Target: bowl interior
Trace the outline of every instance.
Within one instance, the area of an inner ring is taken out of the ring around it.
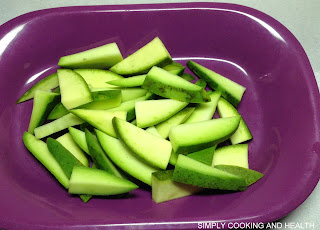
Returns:
[[[307,58],[301,46],[290,32],[272,18],[255,10],[235,5],[203,3],[205,4],[174,4],[129,6],[75,7],[41,11],[22,16],[0,27],[0,86],[0,147],[0,191],[1,197],[0,218],[6,223],[25,223],[31,226],[40,225],[102,225],[136,223],[216,221],[270,221],[281,217],[294,209],[307,197],[314,187],[319,177],[319,116],[318,103],[319,95],[314,76]],[[71,197],[37,161],[25,148],[22,141],[23,132],[27,130],[32,108],[32,100],[15,106],[15,101],[30,87],[40,79],[56,71],[59,57],[91,48],[111,42],[117,42],[124,56],[128,55],[158,35],[174,59],[183,64],[188,60],[193,60],[241,84],[247,88],[241,103],[238,108],[255,138],[249,142],[249,167],[265,174],[264,178],[243,192],[234,193],[200,194],[160,204],[153,203],[149,189],[138,189],[125,199],[94,198],[85,205],[77,196]]]

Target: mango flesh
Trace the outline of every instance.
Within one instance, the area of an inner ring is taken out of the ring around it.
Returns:
[[[214,120],[204,121],[188,124],[183,124],[178,126],[172,127],[169,134],[169,138],[172,144],[174,152],[178,154],[185,154],[201,150],[207,148],[211,147],[220,143],[226,140],[234,133],[238,126],[240,121],[240,116],[235,116],[235,117],[215,119]]]

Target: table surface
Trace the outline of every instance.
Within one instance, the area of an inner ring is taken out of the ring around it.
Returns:
[[[292,32],[300,42],[305,50],[308,56],[315,74],[318,85],[320,85],[320,25],[319,27],[320,19],[320,0],[314,0],[303,1],[299,0],[271,0],[267,1],[263,0],[228,0],[215,0],[214,2],[223,2],[240,4],[257,9],[271,16],[280,22]],[[84,5],[104,5],[127,4],[165,3],[172,2],[196,2],[198,1],[178,0],[180,1],[173,0],[169,1],[163,0],[152,1],[140,0],[91,0],[90,3],[86,0],[57,0],[53,1],[33,0],[0,0],[1,5],[0,16],[0,25],[22,14],[41,9],[69,6]],[[282,223],[282,228],[276,229],[294,229],[284,225],[286,223],[297,223],[301,224],[310,223],[314,223],[314,229],[320,229],[320,185],[318,184],[316,188],[304,203],[295,210],[285,217],[278,221]]]

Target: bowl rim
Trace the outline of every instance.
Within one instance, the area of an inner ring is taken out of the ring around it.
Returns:
[[[183,3],[165,3],[143,4],[105,5],[71,6],[51,8],[38,10],[26,13],[16,17],[6,22],[0,26],[0,40],[6,33],[22,23],[25,23],[39,17],[58,14],[89,12],[93,13],[97,12],[120,11],[135,11],[139,10],[143,11],[147,9],[156,10],[165,10],[178,9],[183,10],[189,8],[196,9],[210,9],[214,8],[222,10],[233,10],[248,13],[246,14],[254,15],[265,21],[271,21],[276,24],[278,28],[288,36],[288,38],[298,51],[302,61],[308,72],[305,74],[311,77],[310,78],[311,83],[308,83],[308,88],[312,90],[311,94],[314,101],[319,101],[320,97],[319,90],[311,64],[303,47],[294,35],[281,23],[267,14],[256,9],[238,4],[228,3],[202,2],[187,2]],[[302,195],[300,193],[300,199],[294,203],[290,209],[282,210],[284,209],[277,210],[272,213],[268,213],[263,217],[247,219],[242,222],[261,222],[265,223],[278,220],[287,215],[303,203],[310,195],[316,186],[320,178],[320,170],[314,171],[312,175],[308,177],[307,188]],[[180,229],[184,229],[193,227],[201,221],[193,221],[191,222],[166,222],[144,223],[109,224],[103,225],[82,225],[77,227],[82,228],[87,228],[92,227],[96,229],[100,229],[110,227],[113,229],[124,229],[129,226],[135,225],[142,229],[156,229],[169,228],[174,225]],[[1,227],[13,229],[28,228],[37,230],[44,229],[70,229],[78,226],[73,225],[52,225],[48,226],[39,224],[34,224],[16,223],[3,219],[0,215],[0,223]],[[316,124],[320,129],[320,113],[318,113]],[[317,151],[318,157],[316,165],[320,166],[320,162],[319,158],[320,154],[320,147]],[[320,103],[314,103],[314,108],[318,111],[320,111]],[[207,222],[211,221],[203,221]]]

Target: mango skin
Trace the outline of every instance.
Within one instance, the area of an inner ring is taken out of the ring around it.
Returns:
[[[237,166],[227,165],[215,165],[217,166],[213,166],[218,169],[235,175],[244,178],[246,185],[249,186],[261,179],[264,175],[261,173],[257,171],[246,168],[241,167]]]
[[[184,80],[178,76],[160,68],[154,66],[148,73],[142,86],[142,87],[155,94],[166,98],[175,99],[180,101],[196,103],[201,103],[210,102],[211,99],[207,92],[201,87]]]
[[[192,72],[196,74],[199,78],[201,78],[207,82],[208,86],[217,91],[220,91],[223,97],[236,107],[237,107],[241,100],[246,88],[231,80],[222,76],[203,66],[197,63],[190,60],[187,63],[187,65]]]
[[[238,191],[242,191],[246,190],[246,185],[245,181],[242,177],[220,170],[192,159],[188,157],[183,155],[179,155],[178,160],[173,173],[172,180],[178,182],[192,185],[197,186],[204,188],[225,190]]]

